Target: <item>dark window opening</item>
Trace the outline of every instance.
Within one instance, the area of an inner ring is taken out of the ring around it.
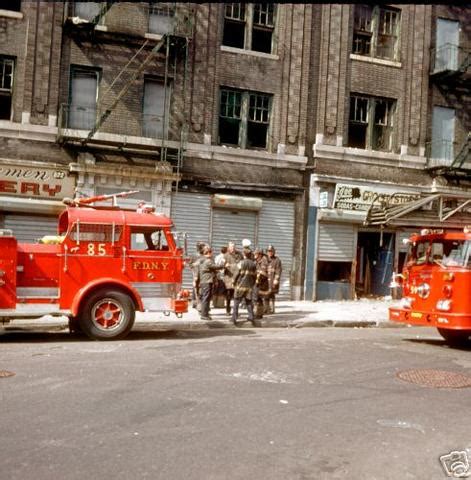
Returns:
[[[224,27],[223,40],[223,45],[232,47],[237,48],[244,48],[245,22],[237,22],[225,19]]]
[[[240,120],[236,119],[226,118],[220,117],[219,124],[219,143],[224,144],[235,145],[239,145],[239,136]]]
[[[21,11],[21,1],[19,0],[7,0],[9,1],[4,2],[0,5],[0,9],[19,12]]]
[[[267,137],[268,125],[259,123],[251,122],[249,120],[247,131],[247,148],[266,148],[267,144]]]
[[[273,31],[265,29],[254,27],[252,33],[252,50],[265,53],[272,53],[272,35]]]
[[[349,140],[348,144],[350,147],[357,148],[366,149],[366,141],[367,125],[360,124],[350,123],[349,127],[348,138]]]
[[[11,118],[11,95],[9,94],[0,94],[0,119],[3,120],[10,120]]]
[[[325,261],[318,261],[318,281],[341,282],[345,282],[347,283],[351,281],[351,270],[352,264],[351,262]]]

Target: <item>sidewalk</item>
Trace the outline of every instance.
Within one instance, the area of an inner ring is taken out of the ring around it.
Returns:
[[[388,321],[388,307],[399,302],[387,299],[363,299],[352,301],[279,301],[276,305],[276,314],[268,315],[258,321],[260,327],[265,328],[339,327],[392,327],[401,325]],[[200,321],[198,312],[190,307],[189,312],[179,319],[173,314],[166,316],[162,313],[136,313],[136,327],[143,329],[147,326],[154,331],[219,328],[235,328],[223,309],[211,309],[212,321]],[[7,330],[24,327],[33,328],[67,328],[67,319],[63,317],[53,317],[47,316],[40,319],[16,320],[6,325]],[[247,319],[247,310],[241,309],[239,316],[239,322]],[[250,322],[242,323],[242,327],[252,327]]]

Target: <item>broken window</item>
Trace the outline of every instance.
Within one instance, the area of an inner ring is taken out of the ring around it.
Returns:
[[[267,148],[268,142],[268,131],[270,122],[271,100],[271,96],[264,94],[252,92],[245,92],[229,89],[221,89],[219,124],[219,144],[237,145],[243,148]]]
[[[175,3],[152,2],[152,0],[149,4],[149,25],[148,29],[149,33],[164,35],[162,34],[172,33],[174,28],[175,10]]]
[[[361,55],[387,59],[396,60],[398,56],[398,44],[400,17],[400,11],[389,8],[382,8],[378,6],[360,4],[354,6],[354,23],[352,49],[352,53]]]
[[[2,4],[0,7],[1,9],[6,10],[20,12],[21,10],[21,1],[19,0],[10,0],[6,2],[2,2]]]
[[[350,282],[352,262],[328,261],[318,261],[318,275],[317,277],[318,281],[339,282]]]
[[[226,3],[224,7],[224,28],[222,45],[267,53],[272,53],[273,49],[273,35],[275,24],[275,16],[276,12],[275,5],[270,3],[240,4],[242,3]]]
[[[12,58],[0,57],[0,119],[5,120],[10,120],[12,113],[12,93],[13,85],[14,65],[14,61]]]
[[[358,148],[385,151],[392,151],[392,136],[394,124],[395,100],[358,96],[351,96],[350,101],[350,113],[348,141],[348,146]]]

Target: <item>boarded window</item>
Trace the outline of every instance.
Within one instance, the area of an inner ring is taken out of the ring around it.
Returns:
[[[93,21],[94,19],[99,17],[102,7],[101,2],[95,2],[92,1],[88,2],[74,2],[74,15],[88,21]]]
[[[72,67],[71,71],[70,94],[70,102],[68,120],[68,127],[72,128],[90,130],[94,127],[96,119],[97,90],[98,84],[98,72],[93,69],[89,69],[81,67]]]
[[[143,120],[142,124],[144,137],[160,138],[164,138],[164,133],[167,129],[166,120],[166,110],[165,106],[169,93],[169,89],[166,90],[164,83],[160,81],[148,79],[145,79],[144,87],[143,110]]]

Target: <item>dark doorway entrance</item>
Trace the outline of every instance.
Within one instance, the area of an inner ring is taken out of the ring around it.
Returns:
[[[358,297],[371,296],[384,296],[391,294],[389,285],[392,277],[394,260],[394,256],[395,234],[393,233],[367,232],[358,232],[357,253],[356,292]]]

